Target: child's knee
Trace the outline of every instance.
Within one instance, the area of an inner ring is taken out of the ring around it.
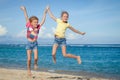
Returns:
[[[31,59],[27,59],[28,62],[31,62]]]
[[[37,61],[38,59],[39,58],[35,58],[34,61]]]
[[[52,54],[53,57],[55,57],[55,54]]]
[[[63,53],[63,57],[67,57],[67,54],[65,53]]]

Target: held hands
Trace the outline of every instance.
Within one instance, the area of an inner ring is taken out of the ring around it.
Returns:
[[[46,7],[46,8],[44,12],[46,14],[47,13],[49,9],[49,5],[47,6]],[[23,12],[24,11],[26,10],[25,6],[21,6],[20,8]]]
[[[45,13],[47,13],[49,8],[49,4],[47,7],[46,5]]]
[[[46,8],[48,11],[50,8],[50,6],[48,4]]]

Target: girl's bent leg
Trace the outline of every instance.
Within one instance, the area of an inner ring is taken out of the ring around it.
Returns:
[[[32,75],[31,72],[31,55],[32,51],[31,50],[27,50],[27,63],[28,75],[31,76]]]
[[[38,63],[37,65],[38,59],[38,49],[35,49],[34,52],[34,69],[37,70],[38,68]]]
[[[76,56],[71,54],[67,54],[66,51],[66,46],[62,46],[62,53],[64,57],[73,58],[75,58],[78,62],[78,64],[81,64],[81,61],[80,56]]]
[[[56,63],[56,51],[58,47],[58,45],[56,44],[54,44],[52,50],[52,54],[53,62]]]

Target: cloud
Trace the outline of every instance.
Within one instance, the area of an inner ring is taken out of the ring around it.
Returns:
[[[25,29],[21,31],[16,35],[16,37],[21,38],[25,38],[26,36],[26,29]]]
[[[54,27],[50,28],[49,32],[47,28],[46,30],[46,27],[42,27],[39,34],[39,38],[47,39],[51,39],[54,38],[55,29],[57,28]],[[67,32],[66,34],[66,38],[69,39],[73,40],[71,39],[77,39],[78,38],[78,34],[71,32]]]
[[[39,32],[38,38],[39,37],[41,39],[53,39],[54,37],[55,27],[50,28],[49,32],[48,29],[46,27],[42,27]],[[78,38],[78,34],[71,32],[67,32],[66,34],[66,38],[69,39],[77,39]],[[25,29],[21,31],[15,36],[18,38],[25,38],[26,36],[26,29]]]
[[[77,39],[78,38],[78,34],[74,33],[67,33],[66,36],[67,39],[72,39],[70,40],[74,39]]]
[[[0,27],[0,36],[2,36],[6,35],[8,31],[7,30],[5,26],[4,28],[1,24]]]
[[[47,28],[46,30],[46,27],[42,27],[39,33],[39,38],[43,38],[44,39],[49,38],[53,38],[55,29],[54,28],[53,26],[50,31],[49,33]]]
[[[53,35],[53,33],[55,29],[53,28],[52,27],[50,31],[52,32],[48,32],[48,30],[44,27],[42,27],[39,32],[39,33],[38,37],[44,39],[49,38],[53,38],[54,33]],[[14,37],[21,38],[26,38],[26,29],[22,30]]]
[[[39,38],[47,39],[51,39],[54,38],[55,29],[57,28],[54,27],[50,28],[49,32],[47,28],[46,30],[46,27],[42,27],[39,34]],[[68,31],[66,34],[66,38],[69,39],[73,40],[71,39],[77,39],[78,38],[78,34]]]
[[[55,33],[56,28],[54,27],[52,27],[52,32]]]

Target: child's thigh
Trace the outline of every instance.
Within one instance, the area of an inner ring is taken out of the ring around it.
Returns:
[[[33,51],[34,53],[34,58],[38,58],[38,49],[34,49]]]
[[[31,56],[32,50],[27,50],[27,55],[28,59],[31,59]]]

